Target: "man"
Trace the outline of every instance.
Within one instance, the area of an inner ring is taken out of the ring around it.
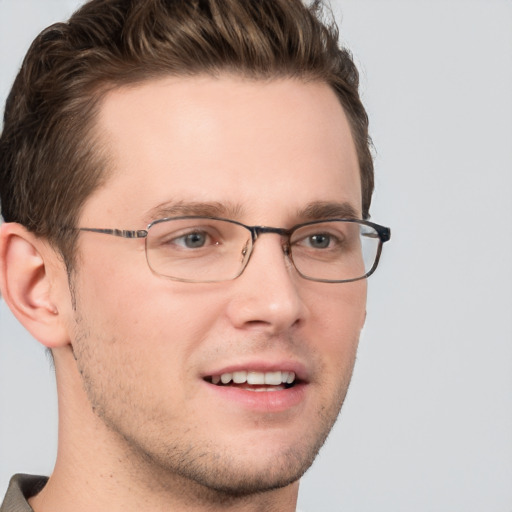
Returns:
[[[360,331],[365,321],[366,277],[374,271],[390,230],[367,221],[374,180],[366,114],[359,99],[357,73],[348,53],[338,48],[336,29],[321,24],[321,5],[305,6],[298,0],[158,1],[92,0],[63,24],[50,26],[33,42],[7,102],[0,148],[0,188],[4,222],[0,234],[1,290],[10,309],[35,338],[51,350],[55,363],[59,401],[59,450],[51,478],[19,476],[13,478],[2,510],[58,511],[81,510],[294,511],[300,478],[312,462],[335,421],[348,388]]]

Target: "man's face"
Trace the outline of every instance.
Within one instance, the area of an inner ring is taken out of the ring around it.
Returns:
[[[74,282],[77,304],[72,344],[89,399],[98,418],[131,457],[138,458],[157,472],[178,474],[213,489],[242,493],[285,485],[298,479],[311,463],[337,417],[350,380],[359,334],[365,319],[366,281],[332,285],[301,279],[284,255],[279,234],[261,234],[245,272],[235,280],[217,283],[181,283],[154,274],[147,266],[143,239],[125,239],[93,233],[80,234],[79,257]],[[86,203],[79,222],[81,227],[143,229],[155,218],[183,214],[215,214],[248,224],[289,228],[314,217],[333,217],[332,206],[346,203],[361,215],[361,196],[358,163],[347,119],[333,91],[324,84],[287,80],[260,82],[225,76],[220,78],[165,79],[111,92],[103,104],[97,127],[111,158],[112,176]],[[295,372],[296,380],[293,386],[213,385],[211,377],[242,372]]]

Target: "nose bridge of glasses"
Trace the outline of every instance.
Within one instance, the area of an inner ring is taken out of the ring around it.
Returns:
[[[253,226],[252,229],[254,244],[258,238],[262,234],[275,234],[279,235],[282,241],[282,245],[283,251],[287,257],[289,256],[290,248],[289,240],[290,238],[291,230],[285,228],[281,228],[266,226]]]

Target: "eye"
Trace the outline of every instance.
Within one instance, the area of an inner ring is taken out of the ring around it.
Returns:
[[[169,242],[173,244],[182,247],[189,249],[203,248],[205,246],[214,244],[209,234],[204,231],[194,231],[174,238]]]
[[[347,238],[346,227],[344,223],[336,222],[306,225],[296,230],[290,241],[296,255],[301,254],[317,257],[321,255],[321,257],[333,256],[343,250],[346,250]]]
[[[181,238],[181,239],[186,247],[191,248],[203,247],[207,240],[207,236],[203,233],[196,232],[187,235]]]
[[[313,248],[319,249],[323,249],[327,248],[331,245],[332,237],[328,234],[324,234],[320,233],[320,234],[311,235],[305,239],[306,244]]]
[[[340,236],[335,235],[331,233],[323,232],[308,234],[300,239],[294,242],[294,245],[302,247],[306,249],[315,250],[332,250],[340,247],[342,243]]]

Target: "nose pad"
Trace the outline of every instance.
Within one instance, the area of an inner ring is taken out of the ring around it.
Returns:
[[[240,253],[240,258],[241,268],[240,272],[238,275],[239,277],[241,273],[245,272],[245,270],[251,258],[253,250],[254,250],[254,243],[251,242],[251,239],[248,239],[245,244]]]
[[[292,269],[296,271],[295,265],[293,261],[291,253],[291,249],[289,241],[284,241],[282,245],[282,248],[285,259],[286,264],[288,269]]]

